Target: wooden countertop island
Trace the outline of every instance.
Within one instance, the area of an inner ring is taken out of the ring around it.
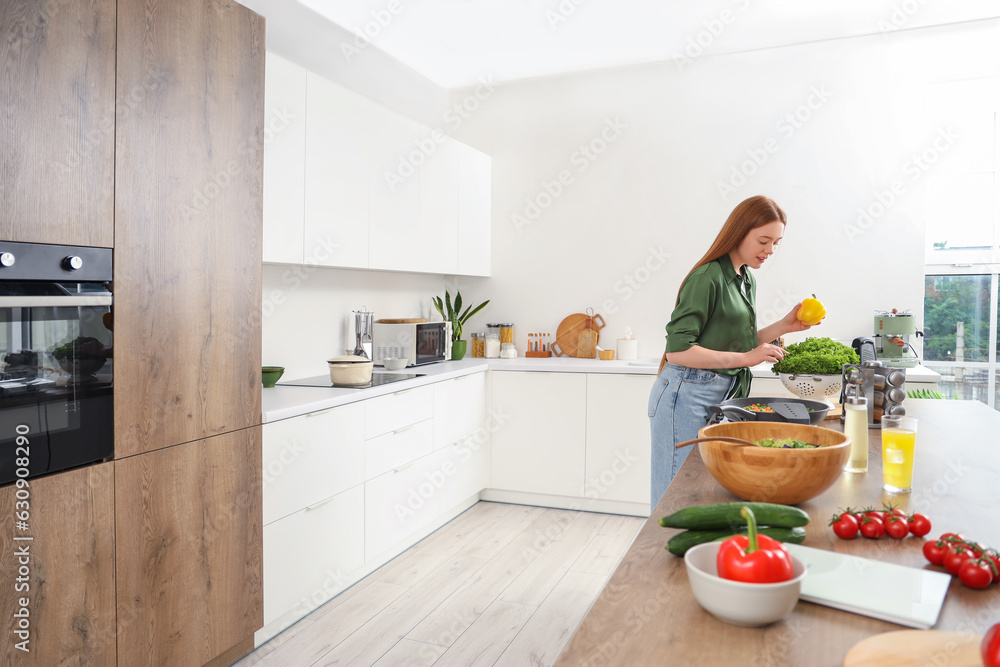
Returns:
[[[692,595],[683,559],[671,555],[663,546],[678,530],[661,528],[658,518],[690,505],[738,500],[715,482],[694,449],[555,664],[571,667],[606,665],[712,665],[764,667],[772,665],[841,665],[847,651],[856,643],[875,634],[908,629],[896,624],[801,601],[789,617],[764,628],[738,627],[721,622],[702,609]],[[908,399],[906,413],[919,419],[912,493],[893,495],[882,491],[880,430],[870,429],[869,471],[865,474],[843,474],[827,492],[799,506],[811,516],[804,545],[920,568],[929,567],[922,554],[923,539],[911,537],[902,540],[836,539],[827,523],[837,508],[894,503],[909,512],[920,511],[929,517],[933,525],[929,538],[951,531],[1000,549],[1000,413],[974,401]],[[981,591],[967,589],[954,577],[934,629],[982,635],[989,626],[1000,621],[1000,584]],[[830,428],[840,429],[839,422],[825,422]]]

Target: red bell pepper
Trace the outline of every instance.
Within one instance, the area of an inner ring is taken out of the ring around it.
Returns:
[[[748,534],[732,536],[721,543],[717,556],[717,573],[721,578],[750,583],[772,583],[790,580],[794,575],[790,555],[781,543],[765,535],[758,535],[756,521],[752,509],[743,506],[741,514],[748,522]]]
[[[992,626],[987,632],[981,645],[981,655],[985,667],[1000,667],[1000,623]]]

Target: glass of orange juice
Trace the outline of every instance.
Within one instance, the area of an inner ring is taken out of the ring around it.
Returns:
[[[883,416],[881,420],[882,432],[882,450],[883,488],[890,493],[905,493],[911,491],[915,443],[917,428],[917,421],[914,417],[896,416]]]

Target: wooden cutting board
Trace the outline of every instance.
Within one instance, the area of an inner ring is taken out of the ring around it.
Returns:
[[[854,645],[844,658],[843,667],[923,667],[927,665],[941,664],[950,667],[981,667],[980,646],[983,637],[969,634],[929,630],[908,630],[884,633],[868,638]]]
[[[601,314],[588,315],[583,313],[576,313],[567,317],[559,324],[556,334],[556,339],[551,348],[555,356],[567,356],[580,357],[579,342],[580,333],[586,330],[594,331],[599,337],[599,332],[606,324]],[[595,349],[591,350],[588,358],[596,357],[596,350],[597,337],[593,337],[593,342]],[[585,342],[589,341],[589,333],[585,338]]]

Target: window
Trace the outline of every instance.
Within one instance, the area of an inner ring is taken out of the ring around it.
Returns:
[[[953,154],[929,171],[925,189],[927,217],[925,228],[925,282],[923,364],[943,375],[938,389],[948,398],[973,399],[1000,410],[997,322],[1000,309],[997,280],[1000,275],[1000,219],[997,204],[1000,193],[1000,135],[998,123],[1000,81],[993,77],[940,83],[929,86],[928,97],[939,122],[949,125],[961,138]]]

